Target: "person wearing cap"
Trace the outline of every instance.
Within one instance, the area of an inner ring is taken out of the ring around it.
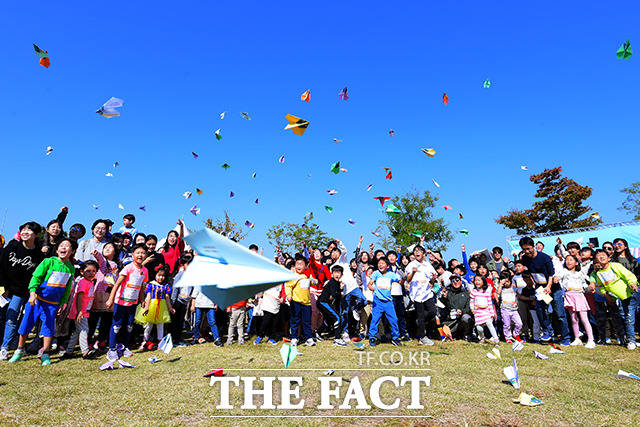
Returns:
[[[443,310],[444,316],[443,323],[449,327],[454,338],[461,338],[469,341],[474,321],[470,307],[470,293],[462,283],[461,277],[457,274],[452,274],[450,277],[451,285],[445,288],[440,299],[445,308]]]

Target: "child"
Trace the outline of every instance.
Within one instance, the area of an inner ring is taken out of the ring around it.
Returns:
[[[375,270],[370,265],[365,272],[362,272],[362,277],[363,295],[365,298],[366,303],[360,312],[360,338],[365,339],[368,337],[369,320],[370,320],[372,311],[373,295],[373,291],[369,289],[369,283],[373,283],[371,277]]]
[[[491,335],[491,342],[495,344],[500,343],[492,321],[497,319],[492,300],[492,291],[487,282],[486,278],[476,274],[473,280],[474,288],[470,293],[470,306],[475,318],[475,325],[480,339],[480,343],[485,343],[484,326],[488,328]]]
[[[115,261],[118,257],[116,246],[112,243],[107,243],[103,248],[101,255],[96,249],[91,254],[97,259],[99,268],[95,276],[96,283],[94,289],[94,298],[88,322],[89,328],[88,337],[92,338],[99,321],[100,326],[96,343],[95,348],[102,350],[106,350],[108,336],[112,321],[112,310],[106,308],[106,303],[110,295],[110,293],[118,278],[118,266]]]
[[[500,294],[501,304],[501,313],[503,324],[503,330],[505,339],[507,343],[511,343],[513,338],[514,339],[521,342],[520,334],[522,327],[522,322],[518,310],[517,293],[512,286],[511,280],[508,271],[503,271],[499,277],[499,286],[498,293]],[[511,325],[513,322],[513,334],[512,336]]]
[[[565,292],[564,303],[570,314],[572,319],[572,325],[574,336],[574,340],[571,344],[572,346],[581,345],[580,334],[578,320],[578,314],[587,334],[588,340],[584,348],[591,349],[595,348],[595,343],[592,328],[588,319],[588,313],[590,309],[583,291],[587,288],[587,275],[581,269],[580,261],[573,255],[566,255],[564,267],[558,272],[554,278],[555,282],[560,284]]]
[[[398,323],[391,293],[392,284],[402,280],[398,274],[389,271],[389,260],[384,256],[378,259],[378,271],[374,272],[370,278],[374,281],[368,285],[370,290],[374,292],[373,298],[372,317],[369,332],[369,342],[372,347],[377,345],[377,328],[383,314],[384,314],[391,327],[392,337],[391,343],[396,346],[401,346],[402,344],[399,339],[399,332]]]
[[[231,345],[233,343],[234,331],[237,330],[238,338],[238,344],[241,345],[245,343],[244,338],[244,323],[246,311],[247,302],[248,301],[244,300],[227,307],[227,312],[230,313],[228,331],[227,345]]]
[[[173,280],[174,285],[171,297],[172,305],[176,312],[171,317],[170,330],[176,346],[181,346],[185,344],[182,338],[184,327],[186,314],[189,308],[193,287],[176,287],[175,284],[177,284],[187,268],[193,257],[190,253],[185,253],[181,255],[180,262],[180,268]],[[147,246],[149,249],[149,240],[150,236],[147,236]],[[158,254],[161,259],[163,257],[159,254]]]
[[[191,312],[195,312],[195,322],[193,328],[193,344],[200,344],[206,341],[204,337],[200,337],[200,327],[203,316],[206,316],[209,325],[214,339],[214,344],[217,346],[222,346],[223,344],[219,336],[215,318],[215,311],[217,307],[205,294],[201,292],[201,287],[195,286],[192,295]]]
[[[590,289],[592,293],[596,290],[602,293],[608,298],[620,300],[623,313],[622,317],[625,321],[627,346],[629,350],[636,350],[635,325],[635,313],[639,305],[640,295],[638,288],[636,276],[619,263],[610,262],[609,256],[603,249],[598,249],[596,253],[597,268],[595,266],[590,278]]]
[[[136,219],[134,215],[132,214],[126,214],[123,218],[123,225],[118,231],[123,234],[128,233],[131,237],[132,238],[137,234],[137,230],[136,229],[133,225],[134,224]]]
[[[128,346],[130,334],[133,329],[133,325],[136,311],[136,307],[140,298],[140,292],[143,287],[148,281],[148,271],[142,264],[147,255],[146,247],[142,245],[138,245],[133,248],[132,253],[132,262],[123,268],[106,304],[107,309],[114,307],[112,326],[109,337],[109,350],[107,353],[107,360],[114,361],[118,359],[118,354],[116,350],[118,342],[124,346],[124,354],[128,356],[132,354],[127,347]]]
[[[298,274],[298,279],[292,280],[285,284],[285,291],[287,300],[290,304],[290,333],[291,345],[297,345],[300,326],[302,324],[302,335],[307,346],[314,346],[315,342],[312,337],[311,326],[311,314],[310,287],[311,282],[317,279],[309,278],[303,274],[307,269],[307,259],[301,254],[295,254],[295,273]]]
[[[47,258],[40,263],[34,272],[29,285],[30,295],[20,327],[18,331],[20,335],[17,349],[9,362],[18,362],[24,354],[24,346],[28,335],[38,319],[42,319],[41,334],[43,338],[43,352],[41,357],[42,365],[46,366],[51,364],[48,352],[50,348],[55,329],[55,322],[56,312],[61,309],[60,304],[66,305],[73,280],[74,268],[70,260],[77,248],[77,243],[65,237],[59,244],[57,250],[57,257]]]
[[[72,355],[76,345],[79,341],[83,359],[90,359],[95,355],[95,350],[90,350],[88,340],[89,322],[90,310],[92,306],[94,298],[94,294],[95,278],[99,268],[99,264],[91,259],[82,264],[81,271],[82,277],[76,286],[75,293],[70,303],[71,307],[68,317],[70,319],[75,320],[75,330],[68,343],[64,356],[67,357]]]
[[[277,344],[275,332],[275,326],[278,313],[279,313],[281,304],[283,303],[286,296],[282,285],[277,285],[265,291],[262,296],[260,304],[263,313],[263,317],[256,340],[254,342],[255,345],[260,344],[265,337],[268,337],[268,342],[273,345]]]
[[[325,285],[317,301],[317,307],[334,336],[334,345],[343,346],[347,345],[345,341],[340,338],[340,319],[339,312],[344,286],[341,280],[344,271],[342,266],[337,265],[332,267],[331,271],[332,277]]]
[[[142,307],[137,310],[135,319],[137,323],[144,324],[144,340],[139,350],[145,349],[150,350],[154,347],[151,341],[151,333],[154,325],[156,326],[157,338],[160,342],[164,336],[164,324],[170,322],[170,314],[176,313],[171,304],[170,296],[172,291],[171,285],[167,284],[168,278],[168,268],[162,266],[156,273],[156,279],[148,283],[145,290],[146,296]]]
[[[522,279],[525,284],[518,295],[518,299],[527,305],[527,309],[532,320],[533,326],[532,337],[534,343],[539,343],[541,339],[541,329],[539,319],[537,315],[536,307],[535,286],[535,282],[530,272],[526,271],[522,271],[520,274]]]

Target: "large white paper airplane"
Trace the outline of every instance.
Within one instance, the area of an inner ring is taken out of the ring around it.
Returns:
[[[277,284],[296,279],[297,275],[264,257],[255,253],[208,228],[185,237],[185,241],[192,247],[196,255],[185,272],[180,279],[174,286],[179,287],[198,286],[201,292],[219,306],[223,308],[251,297]]]

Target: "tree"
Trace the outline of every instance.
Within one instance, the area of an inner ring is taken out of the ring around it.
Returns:
[[[241,226],[239,226],[236,222],[232,221],[227,212],[225,210],[224,214],[224,218],[217,218],[214,222],[214,220],[210,218],[205,221],[205,225],[206,227],[215,231],[218,233],[238,242],[242,240],[247,236],[247,232],[244,232]]]
[[[580,185],[572,179],[561,176],[562,166],[551,169],[545,169],[542,173],[531,175],[530,180],[539,187],[534,196],[538,199],[531,208],[523,211],[519,210],[512,210],[494,220],[507,228],[516,230],[517,234],[528,234],[541,233],[592,226],[602,223],[598,216],[589,216],[579,219],[592,209],[583,203],[592,195],[592,188]]]
[[[270,227],[267,232],[267,237],[270,244],[280,246],[283,252],[293,252],[302,246],[299,244],[304,241],[308,247],[316,247],[321,248],[326,247],[331,239],[325,232],[321,230],[317,224],[312,222],[314,214],[310,212],[304,216],[304,220],[302,224],[290,223],[283,223]]]
[[[387,243],[394,243],[406,247],[417,242],[416,234],[425,234],[425,241],[429,249],[436,250],[446,250],[446,244],[454,238],[443,218],[435,218],[432,212],[438,197],[433,195],[427,190],[422,194],[416,190],[400,196],[395,196],[391,199],[391,203],[400,209],[401,213],[385,213],[385,218],[379,221],[380,226],[387,229],[390,239],[380,236],[381,241]]]
[[[634,216],[634,220],[640,220],[640,182],[636,182],[627,187],[622,189],[621,192],[626,194],[626,198],[619,209],[627,211],[630,214]]]

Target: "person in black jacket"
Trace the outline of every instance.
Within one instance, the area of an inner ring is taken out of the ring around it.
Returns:
[[[320,295],[317,300],[317,308],[322,314],[324,320],[334,335],[334,345],[347,346],[346,342],[341,337],[339,309],[343,291],[344,285],[341,280],[344,270],[342,266],[336,265],[331,268],[332,278],[326,282]]]
[[[18,326],[17,319],[29,296],[28,285],[37,266],[44,258],[41,249],[37,243],[36,238],[43,228],[36,222],[27,222],[20,227],[20,240],[13,240],[9,242],[0,255],[0,280],[8,294],[7,298],[9,302],[6,313],[3,341],[0,350],[0,360],[7,360],[9,347],[16,336]]]
[[[442,310],[446,316],[444,322],[450,329],[453,336],[469,340],[474,322],[472,313],[470,309],[470,296],[469,292],[462,284],[461,277],[455,274],[450,277],[451,285],[444,290],[441,297],[441,301],[446,307]]]

